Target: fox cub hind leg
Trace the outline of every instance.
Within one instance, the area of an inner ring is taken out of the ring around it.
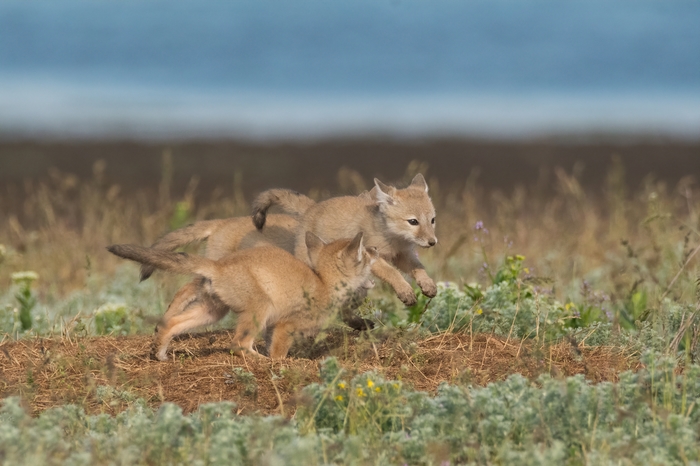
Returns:
[[[253,312],[247,312],[238,314],[232,348],[233,352],[240,355],[243,351],[256,356],[265,357],[254,349],[254,344],[255,338],[266,325],[265,318],[261,318]]]
[[[177,292],[159,323],[156,327],[156,332],[162,326],[164,322],[177,315],[183,312],[193,303],[199,299],[199,287],[200,279],[195,279],[184,286]]]
[[[284,321],[276,324],[272,333],[269,344],[269,354],[271,359],[282,359],[286,357],[294,341],[295,334],[297,329],[295,323],[291,321]]]
[[[215,295],[204,290],[203,279],[196,279],[183,287],[173,300],[156,330],[155,344],[157,360],[166,361],[168,347],[174,336],[200,326],[208,325],[218,322],[229,312],[230,308]],[[238,354],[243,351],[262,356],[254,348],[255,337],[264,326],[264,315],[262,319],[255,312],[246,312],[238,315],[232,349]]]
[[[158,326],[155,341],[155,345],[157,349],[156,358],[162,361],[167,361],[167,351],[169,344],[174,336],[200,326],[209,325],[217,322],[223,318],[229,311],[229,307],[213,296],[200,295],[197,299],[192,301],[180,312],[176,312],[176,308],[172,313],[170,307],[162,320],[162,324]],[[173,302],[171,306],[178,303]]]

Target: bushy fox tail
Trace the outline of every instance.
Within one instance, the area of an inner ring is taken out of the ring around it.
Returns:
[[[155,249],[166,251],[173,251],[178,248],[194,242],[206,240],[220,225],[221,220],[210,220],[206,221],[199,221],[195,223],[168,233],[157,240],[151,247]],[[148,264],[143,264],[140,273],[140,282],[147,279],[155,272],[155,267]]]
[[[253,202],[253,223],[258,230],[261,230],[265,224],[267,211],[271,206],[276,205],[282,208],[286,213],[291,214],[302,215],[312,206],[317,203],[310,198],[295,191],[284,189],[270,189],[259,194]]]
[[[107,247],[108,251],[120,257],[138,262],[142,264],[146,264],[158,269],[166,270],[181,274],[194,274],[209,278],[215,273],[216,269],[215,261],[199,256],[185,253],[179,253],[133,245],[123,244],[119,245],[112,245]]]

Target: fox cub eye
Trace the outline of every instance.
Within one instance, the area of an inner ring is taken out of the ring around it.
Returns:
[[[431,224],[435,224],[435,218],[433,217],[431,221]]]
[[[415,226],[419,225],[419,221],[416,219],[409,219],[408,222],[411,225]]]

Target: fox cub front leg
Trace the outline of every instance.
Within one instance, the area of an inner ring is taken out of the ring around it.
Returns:
[[[419,287],[424,295],[431,298],[436,296],[437,292],[437,287],[435,283],[427,274],[423,268],[413,269],[413,275]]]
[[[396,268],[385,261],[384,259],[379,258],[372,264],[371,271],[376,277],[390,284],[396,292],[398,297],[407,307],[415,304],[417,300],[415,293],[410,285]]]
[[[403,251],[395,258],[394,262],[399,269],[406,273],[410,274],[416,281],[423,294],[431,298],[436,296],[437,292],[437,288],[435,282],[429,277],[414,251]]]

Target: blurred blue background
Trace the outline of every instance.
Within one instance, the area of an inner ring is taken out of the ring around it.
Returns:
[[[700,136],[700,1],[526,1],[492,0],[457,1],[357,0],[350,2],[269,0],[217,2],[187,1],[0,1],[0,135],[7,137],[116,137],[151,138],[228,137],[259,139],[347,136],[456,136],[510,138],[576,134],[659,134],[694,139]]]

